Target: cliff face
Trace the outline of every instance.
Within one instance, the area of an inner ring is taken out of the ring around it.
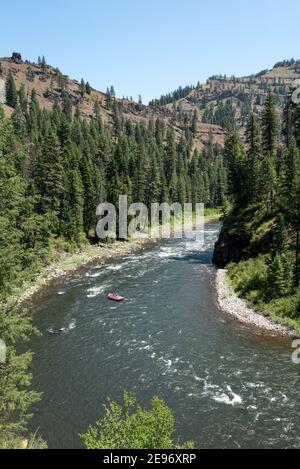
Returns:
[[[232,262],[238,262],[242,260],[247,257],[246,254],[247,247],[249,246],[249,241],[246,236],[235,234],[234,236],[228,234],[225,230],[221,230],[219,238],[215,245],[213,257],[213,263],[218,266],[223,267]]]
[[[247,209],[234,210],[224,221],[218,240],[215,245],[213,257],[213,263],[218,266],[223,267],[232,262],[236,263],[248,258],[257,256],[259,254],[269,252],[270,247],[273,237],[273,233],[274,219],[266,212],[261,211],[256,207],[251,207]]]

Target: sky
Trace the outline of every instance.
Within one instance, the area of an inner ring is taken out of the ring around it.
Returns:
[[[274,1],[268,0],[205,0],[42,0],[14,0],[1,3],[0,57],[10,56],[13,51],[21,52],[24,60],[37,61],[38,56],[44,55],[48,63],[59,68],[64,73],[79,80],[83,78],[95,88],[103,91],[112,84],[118,97],[128,96],[136,99],[140,93],[144,103],[181,86],[203,82],[211,75],[219,73],[239,76],[248,75],[273,66],[276,62],[285,58],[300,58],[300,4],[299,0]]]

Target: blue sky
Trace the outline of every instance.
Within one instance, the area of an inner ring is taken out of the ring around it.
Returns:
[[[300,58],[300,4],[299,0],[274,1],[268,0],[216,0],[212,1],[190,0],[85,0],[59,0],[28,1],[15,0],[1,3],[0,56],[9,56],[13,50],[20,51],[25,58],[36,62],[38,55],[44,54],[48,63],[58,67],[72,78],[88,80],[95,88],[105,91],[107,86],[113,84],[119,97],[141,94],[144,102],[183,85],[205,81],[208,76],[217,73],[245,75],[272,67],[276,61],[289,57]]]

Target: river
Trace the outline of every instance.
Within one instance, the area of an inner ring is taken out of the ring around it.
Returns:
[[[135,391],[140,402],[147,405],[153,395],[161,396],[174,411],[177,435],[181,440],[194,439],[198,448],[282,448],[300,447],[300,365],[292,364],[290,339],[267,336],[242,325],[223,315],[218,309],[214,287],[215,270],[211,263],[213,247],[220,227],[216,221],[206,225],[204,247],[191,243],[187,250],[186,241],[177,239],[163,241],[150,250],[135,254],[110,264],[93,266],[79,275],[65,279],[63,283],[50,286],[34,304],[34,322],[43,335],[34,337],[30,345],[35,355],[32,366],[34,389],[44,392],[43,399],[34,408],[31,431],[37,430],[46,439],[50,448],[74,448],[82,446],[77,433],[85,431],[102,413],[101,405],[107,397],[120,400],[124,389]],[[120,304],[108,302],[105,294],[114,289],[128,299]],[[59,334],[52,333],[64,327],[66,332]]]

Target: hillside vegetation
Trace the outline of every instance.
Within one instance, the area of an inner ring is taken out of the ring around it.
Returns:
[[[0,58],[0,101],[4,106],[4,110],[7,117],[11,116],[14,107],[13,103],[7,103],[4,95],[1,91],[9,74],[11,73],[18,89],[22,87],[24,95],[29,98],[34,89],[37,101],[41,109],[51,110],[54,104],[62,109],[67,102],[71,109],[73,114],[77,113],[82,117],[88,119],[94,119],[99,113],[106,128],[113,128],[113,103],[117,104],[118,108],[127,119],[133,123],[143,123],[148,126],[149,121],[159,119],[163,121],[166,127],[172,128],[177,142],[183,137],[187,126],[192,126],[192,116],[188,113],[181,115],[175,115],[173,111],[164,107],[155,108],[143,105],[140,98],[139,103],[128,97],[120,99],[116,97],[116,91],[112,85],[107,87],[106,93],[98,91],[83,79],[79,81],[71,79],[57,68],[47,64],[45,58],[38,58],[36,64],[22,59],[20,54],[14,52],[11,58]],[[202,123],[200,118],[195,123],[193,147],[201,151],[210,139],[215,144],[223,145],[225,133],[220,126]]]
[[[230,132],[225,143],[224,154],[224,161],[228,171],[228,180],[229,196],[234,207],[226,219],[214,253],[214,261],[218,264],[225,265],[233,261],[229,266],[230,279],[238,294],[246,298],[260,310],[286,324],[300,326],[300,259],[299,255],[300,245],[300,156],[299,151],[300,139],[299,135],[300,107],[289,99],[284,110],[281,126],[273,95],[270,90],[259,122],[252,112],[248,122],[246,136],[246,146],[243,145],[235,129]],[[280,129],[282,136],[280,140]]]
[[[263,110],[264,103],[269,89],[272,91],[278,110],[282,113],[290,89],[296,79],[300,78],[300,62],[292,59],[276,63],[271,70],[266,69],[250,76],[241,77],[221,75],[215,75],[209,78],[204,85],[199,83],[195,86],[188,86],[162,96],[159,100],[153,100],[150,105],[157,108],[166,108],[173,111],[177,117],[186,114],[192,116],[196,111],[201,122],[222,126],[233,124],[238,128],[243,138],[248,116],[252,111],[258,118]]]

